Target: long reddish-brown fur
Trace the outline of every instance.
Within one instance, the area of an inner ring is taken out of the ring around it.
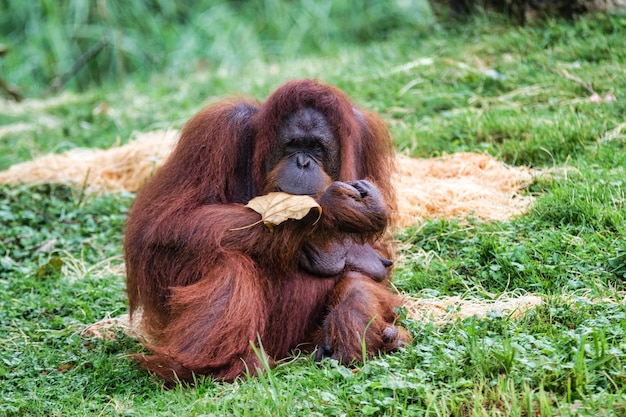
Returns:
[[[249,342],[260,340],[269,357],[279,359],[288,356],[295,347],[302,344],[330,346],[345,361],[361,358],[361,340],[364,336],[368,354],[392,350],[409,338],[402,329],[396,338],[394,309],[400,302],[388,289],[388,280],[379,283],[354,271],[323,279],[298,270],[298,258],[304,242],[316,242],[321,245],[340,236],[336,226],[342,217],[358,215],[331,198],[321,202],[323,215],[316,223],[317,213],[310,213],[304,220],[283,222],[271,232],[263,224],[241,229],[258,221],[260,215],[244,206],[250,199],[263,193],[268,186],[267,161],[272,153],[278,129],[287,115],[302,107],[313,107],[324,115],[340,142],[341,156],[340,181],[347,182],[366,178],[376,184],[389,207],[395,204],[390,178],[392,143],[384,122],[374,114],[358,108],[338,89],[312,80],[287,82],[262,103],[240,100],[221,101],[202,110],[188,122],[171,157],[139,194],[128,218],[125,240],[125,255],[130,314],[140,309],[151,355],[139,357],[144,366],[168,380],[193,381],[193,374],[212,375],[217,379],[232,380],[249,370],[253,375],[260,364]],[[373,245],[387,257],[391,256],[385,235],[378,231],[356,237]],[[364,227],[381,220],[361,216]]]

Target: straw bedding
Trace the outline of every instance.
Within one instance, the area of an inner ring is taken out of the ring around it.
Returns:
[[[468,299],[463,299],[457,296],[438,298],[421,298],[405,297],[404,304],[408,316],[417,321],[431,321],[439,326],[459,319],[474,318],[484,318],[491,314],[508,316],[510,318],[515,319],[521,317],[525,312],[538,306],[542,301],[540,297],[532,295],[524,295],[522,296],[502,296],[496,300]]]
[[[488,221],[505,220],[525,212],[532,202],[532,197],[520,193],[532,181],[533,174],[530,169],[523,167],[510,167],[488,155],[473,153],[457,153],[439,158],[415,159],[400,155],[396,159],[396,172],[393,177],[398,196],[398,206],[395,223],[401,226],[413,225],[426,218],[458,218],[472,215],[481,220]]]
[[[156,168],[161,165],[169,155],[177,137],[177,131],[156,131],[137,135],[135,139],[126,145],[112,147],[105,150],[76,148],[60,154],[51,154],[42,156],[34,160],[14,165],[4,172],[0,172],[0,183],[11,184],[40,184],[44,183],[65,184],[84,187],[86,192],[91,193],[131,191],[137,191],[150,177]]]
[[[506,316],[511,319],[521,318],[526,312],[533,309],[542,303],[541,298],[533,295],[513,296],[504,295],[495,300],[465,299],[457,296],[438,298],[416,298],[404,296],[404,304],[408,317],[416,321],[425,322],[431,321],[436,325],[443,325],[468,318],[483,319],[491,315],[498,316]],[[107,317],[85,328],[81,334],[84,338],[93,338],[110,340],[115,338],[117,333],[121,332],[131,337],[141,339],[146,339],[140,327],[141,317],[141,311],[131,319],[127,313],[117,317]]]
[[[394,216],[394,223],[401,227],[417,224],[425,218],[455,218],[473,216],[483,221],[504,220],[524,212],[532,202],[532,198],[521,193],[532,179],[533,173],[530,169],[522,167],[509,167],[489,155],[473,153],[459,153],[438,158],[416,159],[398,155],[393,180],[398,196],[398,209]],[[139,134],[128,144],[104,150],[94,149],[75,149],[59,154],[46,155],[31,161],[14,165],[0,174],[0,183],[11,184],[25,183],[29,184],[56,183],[85,187],[85,191],[91,193],[138,191],[154,172],[167,158],[177,138],[178,132],[170,130]]]

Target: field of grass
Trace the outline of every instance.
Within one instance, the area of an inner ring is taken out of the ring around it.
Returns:
[[[87,415],[187,416],[216,415],[283,416],[335,415],[358,416],[625,416],[626,410],[626,16],[589,16],[573,22],[549,21],[518,28],[498,17],[480,17],[461,25],[441,26],[426,16],[411,24],[404,22],[365,37],[335,40],[331,36],[303,51],[261,38],[257,55],[232,58],[236,64],[221,65],[202,56],[186,65],[168,66],[152,72],[140,65],[123,77],[111,71],[95,85],[83,80],[61,93],[38,98],[48,82],[37,74],[29,86],[27,68],[8,79],[33,97],[18,104],[0,99],[0,170],[46,153],[81,147],[105,147],[132,139],[133,133],[169,127],[178,128],[203,105],[235,92],[262,99],[277,86],[290,78],[315,77],[340,87],[359,104],[379,112],[388,123],[400,151],[420,158],[461,151],[487,152],[511,165],[526,165],[551,173],[535,180],[527,190],[537,201],[528,213],[505,222],[483,223],[470,219],[449,220],[429,219],[397,233],[401,251],[394,277],[398,290],[416,297],[459,296],[476,301],[529,293],[543,297],[543,304],[518,319],[496,313],[441,325],[404,319],[415,340],[403,351],[373,359],[353,370],[328,361],[317,365],[311,356],[298,355],[256,379],[243,379],[230,385],[203,379],[193,388],[164,389],[161,381],[138,368],[128,355],[141,350],[135,341],[122,335],[111,341],[83,340],[81,329],[107,315],[115,316],[126,312],[121,242],[126,214],[133,194],[91,196],[67,186],[0,186],[0,415],[82,416]],[[190,46],[200,40],[190,32]]]

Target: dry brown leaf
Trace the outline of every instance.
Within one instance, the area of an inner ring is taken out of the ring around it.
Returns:
[[[271,231],[277,225],[289,219],[293,219],[297,220],[301,219],[309,213],[311,209],[317,208],[320,217],[323,209],[312,197],[304,195],[295,195],[282,192],[272,192],[265,195],[256,197],[249,201],[246,207],[250,208],[263,216],[261,220]]]

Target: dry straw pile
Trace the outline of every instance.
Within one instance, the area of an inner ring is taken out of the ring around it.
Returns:
[[[510,295],[503,295],[496,300],[470,299],[463,299],[457,296],[452,297],[434,298],[421,298],[405,297],[404,306],[407,310],[408,316],[417,321],[431,321],[436,324],[441,325],[460,319],[471,318],[482,318],[486,317],[490,314],[505,315],[513,319],[521,317],[525,312],[540,305],[542,301],[540,297],[531,295],[514,296]]]
[[[483,221],[505,220],[525,212],[532,202],[532,197],[520,194],[532,179],[533,175],[530,169],[523,167],[510,167],[488,155],[473,153],[458,153],[438,158],[416,159],[400,156],[396,157],[396,172],[393,178],[398,194],[398,209],[395,222],[402,226],[413,225],[426,218],[460,218],[472,215]]]
[[[404,297],[404,305],[408,316],[417,321],[431,321],[436,325],[443,325],[467,318],[484,318],[490,315],[505,316],[511,319],[516,319],[522,317],[524,313],[540,305],[542,301],[540,297],[529,295],[516,296],[508,295],[503,295],[497,299],[493,300],[471,299],[462,299],[461,297],[425,298]],[[140,325],[141,321],[141,311],[133,315],[132,321],[127,313],[116,317],[108,316],[99,321],[88,326],[81,332],[82,337],[86,339],[92,338],[110,340],[116,338],[118,331],[130,337],[146,340]]]
[[[401,227],[418,224],[424,218],[457,218],[472,215],[481,220],[504,220],[524,212],[532,202],[532,198],[521,193],[531,180],[533,173],[525,167],[509,167],[489,155],[472,153],[460,153],[438,158],[426,159],[416,159],[398,155],[396,164],[397,170],[393,177],[398,196],[398,207],[394,222]],[[139,134],[130,143],[105,150],[91,149],[74,149],[61,154],[46,155],[29,162],[14,165],[0,174],[0,183],[15,184],[21,183],[34,184],[48,183],[69,184],[84,188],[89,193],[137,191],[169,155],[177,137],[177,132],[169,130]]]
[[[51,154],[40,157],[35,160],[14,165],[4,172],[0,172],[0,183],[11,184],[42,184],[46,183],[63,184],[68,184],[80,187],[85,187],[85,191],[91,193],[133,191],[139,190],[156,169],[163,163],[170,153],[177,137],[177,131],[169,130],[138,134],[134,140],[125,145],[112,147],[105,150],[76,148],[60,154]]]

